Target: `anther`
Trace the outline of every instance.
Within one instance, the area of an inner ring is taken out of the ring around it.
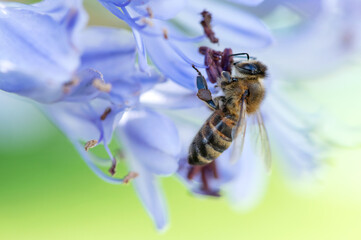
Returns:
[[[112,164],[108,171],[109,171],[109,173],[113,176],[115,174],[116,164],[117,166],[116,160],[114,157],[112,160]]]
[[[141,19],[141,22],[151,27],[153,27],[154,24],[153,23],[151,20],[144,17],[144,18]]]
[[[123,182],[123,183],[127,184],[128,183],[133,179],[134,179],[140,175],[136,172],[131,171],[124,177]]]
[[[111,111],[111,108],[109,107],[107,107],[103,113],[100,118],[103,122]]]
[[[91,140],[87,142],[86,141],[86,145],[85,143],[84,149],[87,151],[91,148],[95,147],[97,145],[98,141],[96,140]]]
[[[102,80],[98,78],[97,78],[93,80],[92,85],[100,91],[105,92],[109,92],[111,91],[112,85],[110,83],[106,83]]]
[[[67,94],[68,93],[70,92],[71,88],[73,88],[73,87],[78,85],[80,81],[79,78],[75,77],[73,78],[69,81],[65,83],[64,82],[63,88],[63,92]]]
[[[189,170],[187,176],[187,180],[192,180],[196,175],[200,174],[200,176],[202,184],[201,188],[204,192],[207,195],[212,196],[219,197],[220,195],[218,190],[211,190],[209,183],[210,179],[218,179],[219,177],[215,161],[212,161],[212,162],[206,165],[202,166],[192,166]]]
[[[148,6],[146,9],[148,14],[149,18],[153,18],[154,16],[152,9]]]
[[[163,35],[164,39],[168,40],[168,30],[165,28],[163,28],[162,31],[163,31]]]
[[[204,30],[204,32],[209,39],[212,43],[218,43],[219,41],[219,39],[215,37],[215,34],[213,30],[212,29],[211,24],[212,16],[208,11],[204,10],[201,14],[203,16],[203,20],[200,22]]]

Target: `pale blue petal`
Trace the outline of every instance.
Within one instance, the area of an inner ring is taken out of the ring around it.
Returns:
[[[266,125],[270,138],[275,140],[275,147],[282,155],[283,166],[286,167],[286,171],[294,177],[301,177],[310,173],[316,170],[320,167],[320,162],[316,161],[321,157],[322,150],[311,136],[312,130],[312,124],[304,120],[302,116],[305,116],[305,113],[300,114],[294,109],[288,107],[287,102],[283,101],[273,95],[270,94],[266,100],[262,109],[265,116]]]
[[[138,53],[138,61],[140,69],[144,72],[148,72],[149,71],[149,67],[147,59],[147,53],[145,48],[145,44],[143,39],[141,35],[137,30],[133,29],[133,35],[136,42],[137,49]]]
[[[158,113],[146,109],[144,110],[133,110],[125,114],[121,121],[121,126],[119,131],[122,131],[121,142],[126,146],[125,150],[131,152],[131,155],[151,172],[156,174],[167,175],[174,173],[178,167],[177,163],[180,151],[180,143],[177,129],[173,123],[166,117]]]
[[[179,12],[184,8],[187,2],[186,0],[151,0],[146,3],[142,4],[139,4],[139,0],[134,2],[132,0],[129,6],[130,6],[137,12],[141,15],[144,16],[149,16],[147,8],[150,8],[153,14],[153,17],[157,19],[166,20],[172,18]]]
[[[72,102],[81,101],[89,101],[93,99],[100,94],[100,91],[92,85],[93,81],[96,79],[100,79],[104,81],[101,73],[92,69],[85,69],[77,73],[76,78],[78,82],[75,86],[70,86],[67,91],[65,89],[64,95],[61,100],[66,101],[74,101]]]
[[[68,129],[74,139],[85,141],[93,140],[103,141],[107,144],[111,139],[112,133],[122,115],[122,108],[117,108],[113,106],[108,102],[99,98],[88,103],[82,103],[64,102],[48,105],[43,105],[42,107],[47,116],[56,121],[61,129]],[[107,108],[111,108],[111,111],[104,120],[100,120],[102,115]]]
[[[140,94],[146,91],[152,87],[157,83],[164,81],[164,79],[161,75],[151,68],[148,68],[148,73],[140,72],[135,65],[135,42],[130,31],[103,27],[91,27],[86,30],[82,36],[84,53],[81,58],[82,62],[81,69],[86,69],[90,68],[100,72],[103,76],[105,82],[111,83],[112,87],[110,94],[102,94],[101,97],[109,100],[115,103],[130,106],[135,105],[138,101]]]
[[[231,47],[235,53],[236,52],[246,49],[253,49],[265,47],[272,43],[273,39],[270,31],[263,22],[256,17],[247,13],[233,5],[227,4],[223,2],[218,2],[201,0],[199,1],[190,1],[189,7],[187,9],[188,11],[182,17],[187,25],[186,27],[193,28],[189,25],[193,24],[195,27],[201,17],[199,13],[205,9],[212,14],[212,23],[213,29],[217,37],[219,37],[220,45],[223,47]]]
[[[154,174],[149,171],[146,166],[131,154],[128,152],[126,152],[127,162],[131,171],[135,172],[139,174],[137,178],[135,178],[133,182],[137,193],[148,213],[154,222],[158,230],[163,230],[167,226],[168,220],[168,216],[166,206],[162,192],[160,187]],[[118,137],[123,141],[123,131],[119,129],[118,133]],[[124,146],[127,147],[127,145]]]
[[[156,86],[146,93],[142,94],[141,99],[141,104],[155,108],[178,109],[200,107],[206,104],[198,98],[195,91],[192,91],[181,86],[177,84],[172,81],[168,81],[161,84],[157,84]]]
[[[129,77],[135,70],[135,43],[132,35],[130,31],[104,27],[90,27],[85,30],[81,36],[81,39],[83,51],[81,58],[82,62],[81,69],[87,68],[91,68],[101,72],[103,75],[106,82],[111,82],[116,81],[119,79],[123,79],[130,81]]]
[[[256,6],[263,2],[265,0],[226,0],[232,2],[233,2],[244,5],[251,6]]]
[[[62,26],[52,18],[47,15],[19,8],[13,8],[0,5],[1,9],[0,14],[0,70],[1,74],[0,85],[3,90],[11,81],[11,86],[12,92],[22,94],[40,101],[47,102],[55,101],[59,96],[63,84],[71,79],[72,75],[79,64],[79,55],[77,51],[69,40],[69,34],[67,29]],[[25,79],[20,79],[20,76],[25,76]],[[26,87],[23,87],[24,82],[26,82]],[[54,94],[46,94],[50,92]],[[21,54],[19,52],[20,48]]]
[[[76,123],[69,121],[71,122],[66,123],[62,122],[64,118],[60,117],[50,109],[50,111],[49,112],[47,108],[48,104],[47,106],[40,106],[40,108],[47,116],[52,121],[59,127],[72,143],[76,149],[82,157],[91,170],[100,178],[105,181],[109,183],[115,184],[119,184],[123,183],[123,180],[121,179],[114,178],[106,174],[100,169],[97,166],[94,162],[94,156],[89,152],[85,151],[84,147],[79,141],[73,131],[75,129],[72,127],[76,126]]]
[[[85,28],[88,20],[88,16],[83,6],[83,0],[65,0],[61,1],[47,0],[43,1],[32,5],[36,11],[42,14],[46,14],[50,16],[67,30],[69,34],[69,37],[74,45],[78,47],[80,42],[79,37],[81,30]]]
[[[223,179],[224,186],[222,188],[225,192],[226,195],[232,204],[236,207],[246,210],[258,203],[264,193],[267,181],[268,174],[266,173],[264,163],[258,154],[256,154],[253,140],[250,136],[250,127],[248,127],[243,151],[239,160],[235,163],[230,163],[230,154],[232,148],[223,153],[221,157],[217,161],[221,178]]]
[[[202,55],[198,53],[198,50],[196,46],[191,44],[188,42],[181,42],[152,37],[144,36],[145,44],[148,51],[149,55],[153,62],[162,73],[168,78],[172,80],[182,86],[191,90],[195,90],[195,81],[197,74],[192,67],[192,63],[186,62],[174,49],[169,43],[173,44],[176,48],[181,49],[183,53],[190,59],[196,62],[203,63],[204,61]]]

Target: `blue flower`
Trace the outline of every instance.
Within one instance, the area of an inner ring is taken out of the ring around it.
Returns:
[[[55,0],[52,4],[48,1],[43,3],[31,5],[32,6],[10,3],[1,3],[0,8],[1,47],[0,68],[0,89],[11,92],[43,102],[53,102],[58,100],[62,95],[62,87],[66,82],[70,80],[79,64],[79,52],[77,44],[74,40],[75,39],[79,29],[85,26],[87,17],[84,11],[80,6],[81,1],[68,1],[61,3]]]
[[[210,112],[196,96],[195,73],[191,65],[196,66],[209,76],[208,81],[213,82],[219,72],[219,58],[225,48],[235,52],[254,51],[267,47],[274,40],[270,32],[260,19],[245,12],[240,4],[250,6],[260,4],[260,11],[254,10],[255,14],[264,15],[268,4],[274,8],[285,1],[271,1],[231,0],[227,2],[198,0],[193,1],[145,0],[98,0],[112,13],[124,21],[131,27],[133,34],[127,31],[101,27],[85,27],[87,17],[80,0],[56,1],[47,0],[37,4],[29,5],[4,3],[0,5],[0,89],[35,100],[44,113],[60,128],[73,144],[89,166],[99,177],[111,183],[120,184],[134,178],[134,185],[141,200],[158,229],[164,229],[169,221],[163,196],[157,182],[157,176],[167,176],[176,173],[194,193],[215,196],[225,193],[233,203],[249,206],[257,202],[263,192],[267,181],[263,166],[252,148],[251,136],[247,135],[243,155],[235,165],[229,162],[230,149],[211,164],[201,168],[189,166],[186,160],[190,142]],[[307,123],[298,117],[299,113],[287,104],[278,81],[267,82],[267,96],[261,110],[265,118],[265,123],[275,146],[281,147],[285,162],[290,168],[294,176],[316,169],[320,163],[314,159],[319,150],[308,133]],[[108,146],[114,134],[117,141],[122,145],[130,173],[121,180],[102,171],[98,165],[108,166],[111,174],[115,172],[116,160]],[[108,155],[104,160],[87,150],[99,144],[103,145]],[[212,13],[212,21],[203,19],[203,29],[199,23],[204,7]],[[214,43],[219,39],[218,51],[210,50],[207,36]],[[320,11],[313,11],[306,20],[315,19]],[[303,12],[307,12],[309,7],[292,3]],[[166,114],[161,114],[158,108],[167,109]],[[156,68],[148,63],[147,54]],[[286,57],[278,62],[288,61]],[[213,86],[211,91],[218,92]],[[208,47],[198,48],[204,44]]]
[[[214,28],[219,36],[224,36],[220,43],[220,47],[233,45],[239,48],[255,48],[264,47],[270,44],[272,40],[270,33],[263,23],[258,19],[240,9],[235,9],[233,5],[222,2],[214,2],[200,0],[190,1],[168,1],[164,0],[152,1],[140,1],[143,11],[138,11],[134,10],[133,1],[111,1],[99,0],[105,7],[118,17],[126,22],[132,29],[137,45],[140,66],[143,70],[147,71],[147,63],[146,58],[148,54],[155,65],[166,77],[187,88],[195,90],[193,69],[188,67],[193,64],[198,67],[205,68],[203,56],[198,53],[198,48],[206,36],[202,34],[203,30],[199,23],[201,15],[200,14],[205,8],[213,14],[213,22]],[[170,8],[165,8],[165,2],[172,4]],[[160,17],[160,13],[167,14],[167,17]],[[252,5],[254,1],[240,1],[246,2]],[[164,20],[172,17],[172,21],[166,21]],[[189,35],[185,34],[184,29],[189,33]],[[155,11],[158,14],[150,14]]]
[[[33,5],[13,4],[2,4],[0,12],[2,19],[0,23],[1,33],[0,88],[5,91],[14,93],[35,100],[38,107],[60,128],[73,144],[91,169],[100,177],[109,183],[120,184],[136,177],[134,183],[140,198],[159,229],[163,229],[168,222],[161,191],[157,184],[156,175],[167,176],[177,171],[180,145],[176,127],[167,117],[141,105],[139,101],[140,96],[156,84],[164,81],[164,77],[149,66],[148,73],[140,72],[136,63],[136,46],[131,33],[126,30],[98,27],[85,28],[87,18],[80,1],[49,1]],[[122,179],[114,177],[101,171],[99,165],[107,165],[111,174],[115,172],[116,160],[108,146],[114,131],[117,133],[117,138],[124,146],[130,173]],[[105,160],[93,154],[89,149],[99,144],[103,145],[109,157]]]
[[[244,152],[237,165],[233,165],[228,161],[230,149],[223,153],[220,158],[205,167],[194,167],[187,164],[188,147],[194,135],[210,113],[203,113],[197,107],[197,111],[183,110],[182,115],[174,118],[181,133],[183,141],[182,157],[180,164],[179,175],[184,182],[193,192],[205,195],[218,196],[221,191],[231,198],[232,202],[249,206],[255,203],[262,195],[267,179],[257,156],[252,148],[252,144],[246,144]],[[266,79],[267,91],[267,96],[261,109],[266,126],[274,143],[273,149],[282,148],[280,152],[283,157],[281,159],[282,163],[293,176],[301,176],[319,168],[321,164],[318,157],[322,149],[310,135],[312,124],[300,118],[301,113],[289,106],[279,85],[273,79]],[[166,74],[175,68],[168,61],[179,56],[192,56],[188,41],[184,41],[181,48],[170,47],[169,39],[158,39],[145,36],[144,39],[146,46],[149,42],[148,52],[159,53],[158,58],[151,55],[153,61],[164,74],[189,90],[173,85],[171,90],[171,86],[157,87],[143,96],[143,100],[147,103],[158,106],[172,109],[177,108],[196,108],[200,102],[196,97],[196,91],[179,82],[178,78],[184,83],[184,76],[191,78],[185,72],[193,71],[189,64],[202,61],[189,61],[184,65],[179,65],[179,74]],[[244,49],[251,49],[262,45],[255,45],[258,40],[262,41],[262,35],[249,32],[237,31],[243,34],[243,42],[249,44],[242,49],[238,48],[243,45],[238,42],[240,38],[236,38],[236,33],[226,28],[231,25],[231,21],[226,24],[225,20],[218,26],[215,21],[213,30],[219,38],[221,44],[227,42],[219,48],[230,47],[234,49],[240,49],[233,52],[244,52]],[[185,14],[181,11],[177,24],[190,31],[195,31],[196,11],[191,9],[203,10],[200,1],[192,1],[191,7]],[[207,10],[211,8],[213,17],[219,13],[230,13],[226,16],[232,19],[239,10],[235,9],[227,9],[227,4],[207,3]],[[160,54],[159,48],[153,50],[152,46],[159,46],[159,41],[163,42],[166,50]],[[218,76],[212,77],[212,72],[207,71],[210,81]],[[246,142],[251,142],[250,135],[246,134]],[[209,62],[206,55],[205,65],[209,68]],[[179,52],[171,56],[172,48]],[[201,119],[198,124],[194,124],[195,119]],[[248,42],[247,38],[251,39],[255,38],[254,42]],[[161,59],[162,64],[157,64],[157,59]],[[162,99],[168,99],[166,103],[162,104]],[[181,103],[176,100],[181,98]],[[188,114],[192,117],[185,118]],[[197,53],[193,48],[193,54]],[[273,52],[273,58],[277,54]],[[195,77],[193,72],[193,82]],[[222,52],[216,54],[222,55]]]

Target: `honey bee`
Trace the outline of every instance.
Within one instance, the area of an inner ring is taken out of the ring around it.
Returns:
[[[265,96],[265,89],[263,81],[267,73],[267,67],[263,64],[253,58],[250,59],[248,53],[238,53],[231,56],[247,55],[247,60],[235,62],[232,67],[232,74],[227,71],[223,71],[217,81],[217,86],[220,87],[224,95],[218,97],[212,98],[211,92],[208,89],[207,82],[197,68],[193,67],[198,73],[197,79],[198,97],[208,105],[213,112],[211,116],[208,118],[194,138],[190,146],[189,151],[188,162],[192,165],[204,165],[210,163],[216,159],[227,149],[228,149],[233,141],[234,145],[231,156],[231,161],[238,159],[243,147],[246,129],[246,115],[254,117],[258,124],[258,134],[260,136],[264,160],[267,168],[270,169],[270,149],[268,141],[268,137],[265,129],[260,111],[260,106]]]

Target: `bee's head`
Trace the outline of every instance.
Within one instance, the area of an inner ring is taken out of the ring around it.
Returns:
[[[235,71],[241,74],[245,75],[249,75],[258,76],[264,78],[266,75],[267,68],[265,65],[258,61],[252,60],[248,61],[242,61],[234,63]]]
[[[248,60],[244,60],[238,61],[233,63],[235,71],[234,74],[237,75],[242,75],[260,77],[264,78],[266,75],[267,67],[263,64],[260,62],[255,59],[257,58],[251,57],[247,54],[249,53],[238,53],[236,54],[232,54],[231,56],[237,57],[241,57],[246,56]]]

